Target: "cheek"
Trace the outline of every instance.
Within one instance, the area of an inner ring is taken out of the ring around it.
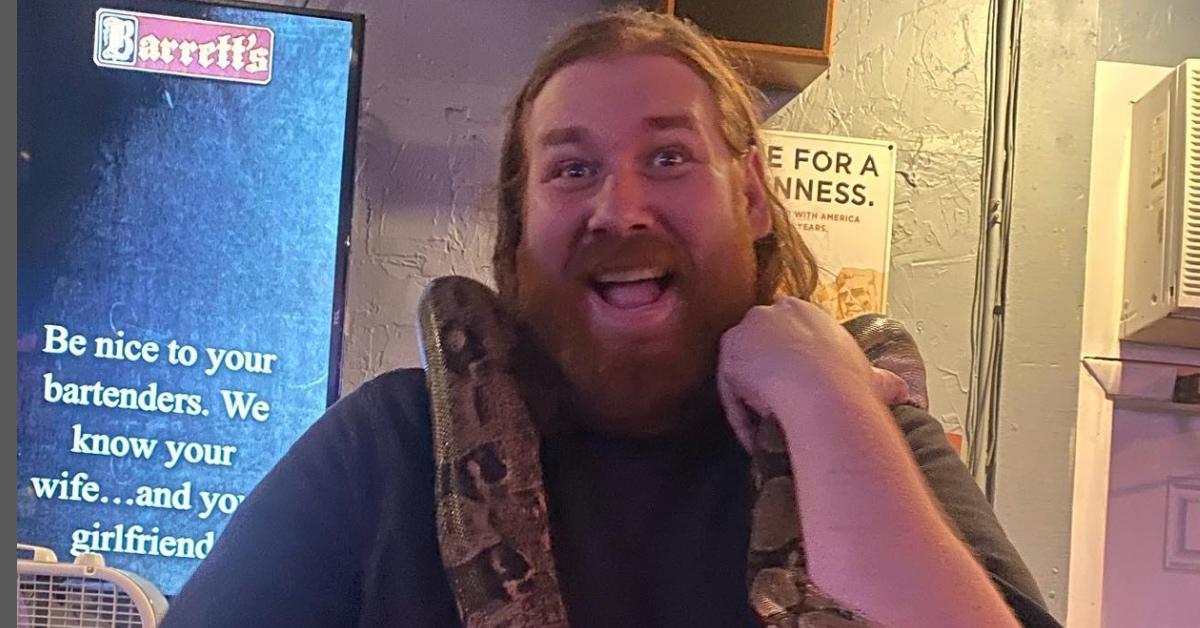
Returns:
[[[742,213],[744,204],[730,198],[729,189],[719,185],[713,185],[677,191],[671,195],[670,214],[667,219],[678,236],[697,256],[703,258],[726,255],[731,246],[742,247],[747,232],[746,217]]]
[[[566,262],[574,230],[571,224],[571,217],[565,212],[559,211],[538,199],[530,198],[524,217],[524,225],[520,246],[531,261],[537,263],[541,268],[552,272],[563,267]]]

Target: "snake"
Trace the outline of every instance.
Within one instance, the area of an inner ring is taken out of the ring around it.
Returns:
[[[523,335],[516,319],[489,287],[469,277],[450,276],[433,279],[426,287],[419,303],[419,337],[430,397],[435,471],[436,525],[439,551],[463,626],[470,628],[568,628],[570,622],[555,568],[546,495],[539,453],[545,422],[537,417],[544,401],[522,380],[527,353],[522,351]],[[746,574],[749,603],[761,626],[781,627],[846,628],[874,625],[865,617],[822,592],[808,575],[790,462],[779,423],[769,415],[760,422],[751,453],[751,471],[755,486]],[[875,367],[893,371],[908,383],[908,404],[928,408],[923,362],[911,336],[899,322],[879,314],[866,314],[842,323]]]

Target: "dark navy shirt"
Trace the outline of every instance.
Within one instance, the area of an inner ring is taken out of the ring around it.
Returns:
[[[172,603],[165,628],[233,626],[342,627],[359,626],[452,627],[461,625],[437,549],[429,401],[422,371],[410,368],[383,374],[342,399],[308,430],[240,506],[214,548]],[[756,625],[747,600],[745,574],[752,495],[748,457],[727,431],[696,439],[626,439],[575,430],[546,439],[542,451],[557,567],[573,627],[731,627]],[[893,411],[918,463],[950,519],[1025,626],[1058,626],[1044,609],[1037,586],[937,422],[925,412],[904,405]]]

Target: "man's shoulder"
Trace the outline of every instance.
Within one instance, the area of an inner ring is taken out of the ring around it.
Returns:
[[[367,380],[350,392],[342,396],[337,403],[379,395],[390,395],[398,400],[411,397],[427,396],[424,370],[418,367],[403,367],[381,373]]]
[[[405,431],[429,429],[430,406],[424,371],[419,368],[399,368],[379,374],[363,383],[356,389],[344,395],[328,409],[325,419],[329,420],[376,424],[380,426],[388,425]]]
[[[379,465],[396,464],[397,460],[413,461],[429,451],[432,436],[429,399],[423,370],[416,368],[401,368],[377,375],[343,396],[315,421],[293,447],[286,458],[297,458],[301,460],[335,460],[349,468],[366,469]]]
[[[388,625],[397,617],[429,616],[429,621],[414,620],[413,625],[446,625],[453,612],[452,598],[440,581],[434,514],[434,470],[424,375],[420,369],[399,369],[376,376],[341,398],[310,427],[240,505],[211,552],[174,601],[166,623],[170,626],[317,626]]]

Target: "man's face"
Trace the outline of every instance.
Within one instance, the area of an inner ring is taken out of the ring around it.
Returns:
[[[517,251],[518,309],[542,345],[552,354],[591,416],[607,428],[634,433],[659,433],[679,424],[684,403],[712,380],[720,334],[736,323],[754,303],[755,263],[752,241],[770,231],[770,220],[758,156],[733,156],[720,134],[716,102],[706,83],[686,65],[667,56],[627,55],[574,63],[554,74],[531,105],[523,133],[528,160],[522,240]]]

